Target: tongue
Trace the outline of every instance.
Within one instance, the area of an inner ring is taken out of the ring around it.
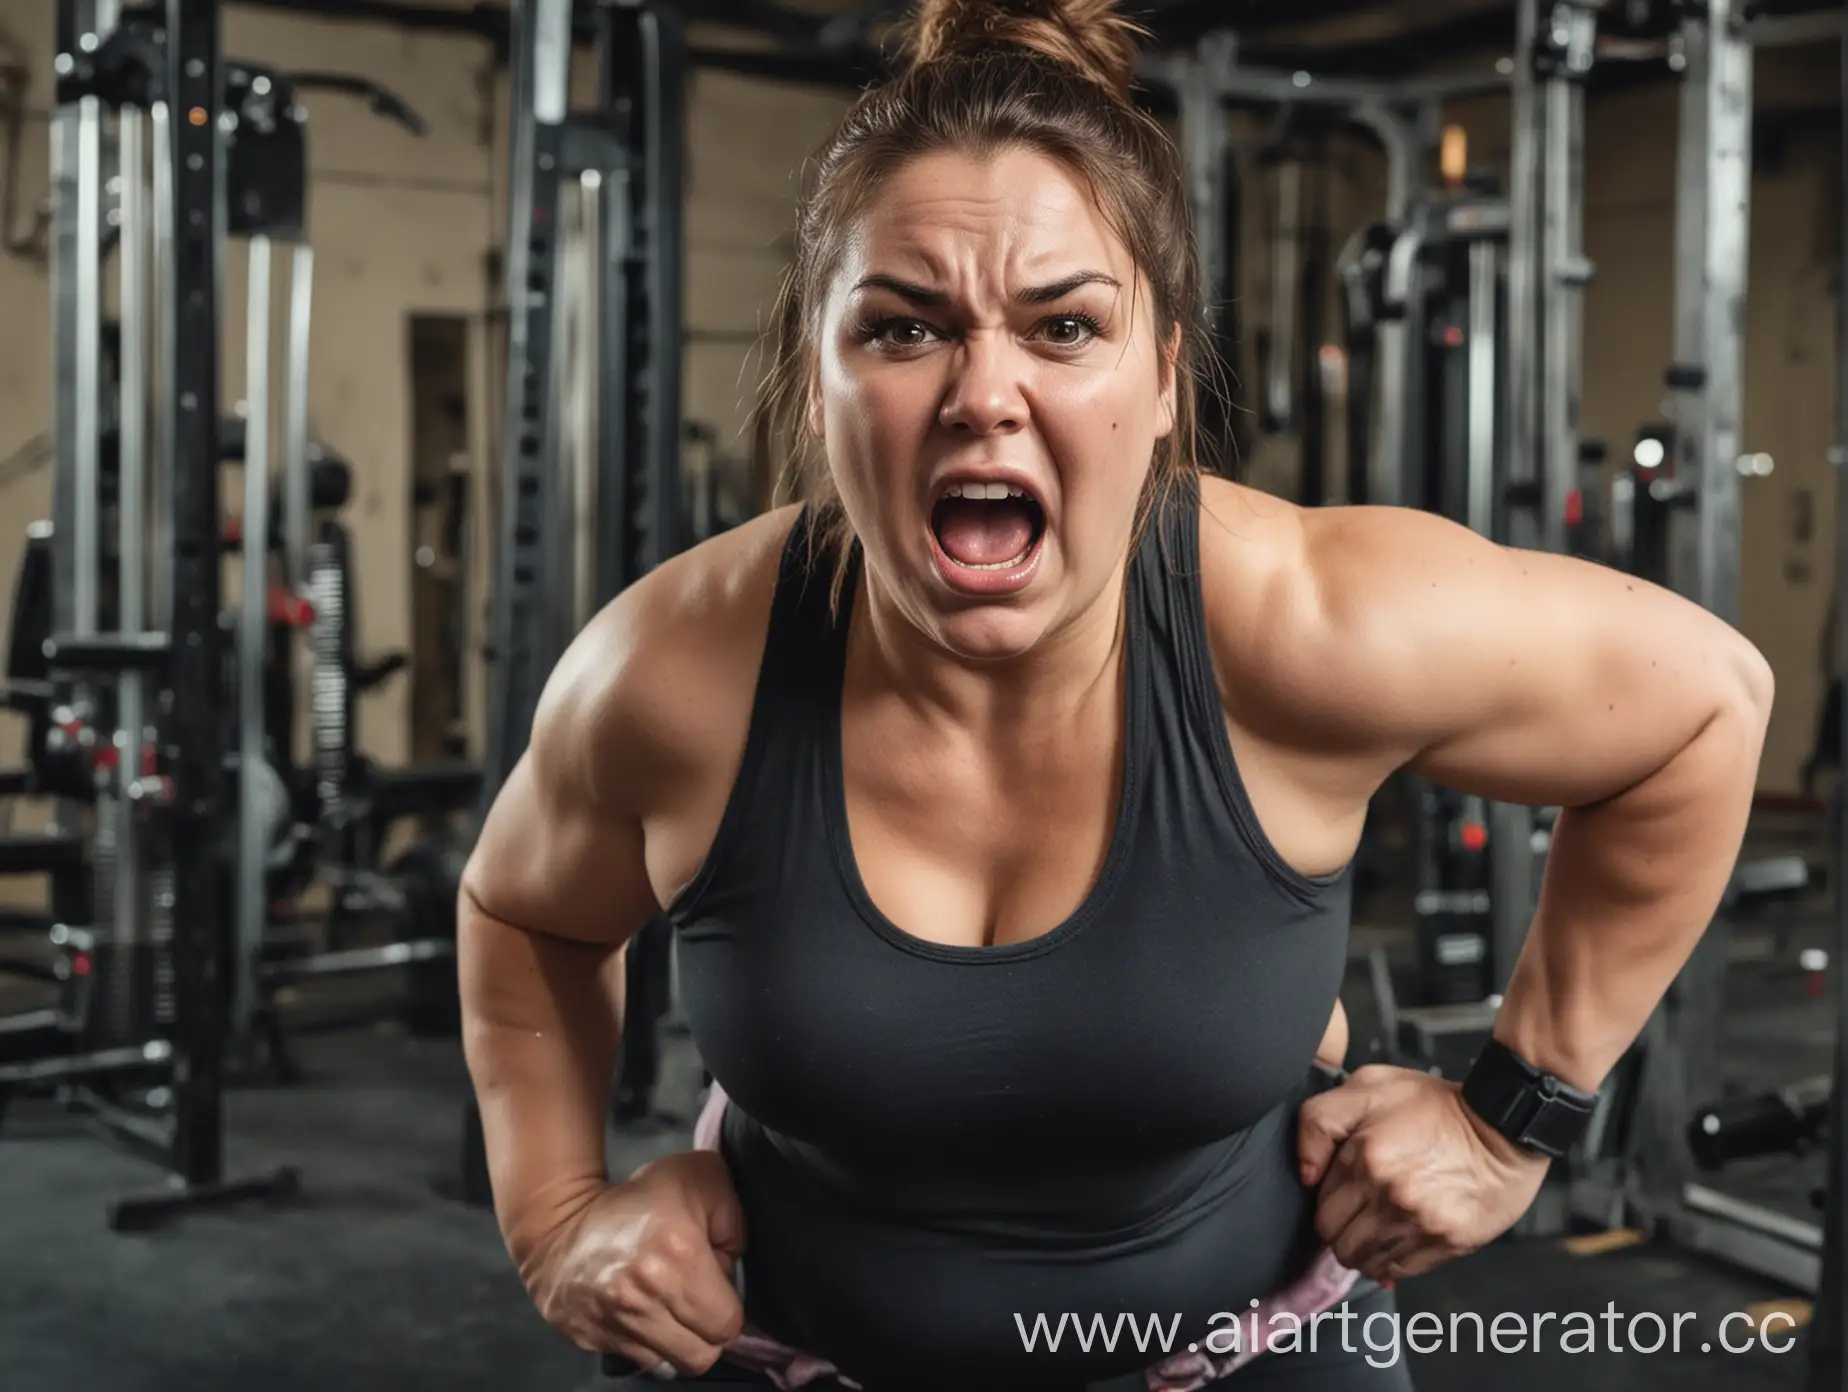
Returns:
[[[952,498],[940,503],[933,518],[939,544],[951,559],[965,566],[997,565],[1024,554],[1032,541],[1035,508],[1020,498],[980,501]]]

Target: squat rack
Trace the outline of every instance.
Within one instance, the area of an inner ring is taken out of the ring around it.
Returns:
[[[489,716],[482,814],[525,752],[542,685],[576,631],[600,605],[674,553],[679,537],[681,194],[685,44],[679,10],[657,0],[599,0],[587,10],[569,0],[515,0],[511,46],[510,217],[504,262],[508,318],[501,524],[491,614]],[[572,41],[580,17],[595,26],[598,106],[590,113],[572,112],[570,86]],[[595,306],[576,333],[566,312],[575,304]],[[570,525],[585,502],[594,523],[585,537]]]

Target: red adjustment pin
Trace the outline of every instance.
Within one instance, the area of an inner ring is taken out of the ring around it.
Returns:
[[[1488,833],[1485,825],[1478,823],[1464,823],[1460,831],[1460,841],[1464,850],[1472,852],[1479,852],[1485,849],[1488,843]]]
[[[272,586],[269,591],[268,604],[268,615],[270,623],[283,627],[301,629],[311,625],[315,617],[314,608],[309,601],[294,595],[281,586]]]
[[[1584,519],[1584,502],[1582,490],[1574,489],[1567,494],[1565,501],[1565,522],[1567,526],[1580,526]]]

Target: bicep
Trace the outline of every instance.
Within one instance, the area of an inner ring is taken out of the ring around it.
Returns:
[[[645,864],[642,810],[647,805],[647,740],[639,725],[621,615],[605,612],[579,635],[549,679],[536,711],[531,741],[490,808],[464,878],[464,893],[487,915],[516,928],[605,946],[625,943],[659,912]]]
[[[531,751],[516,767],[490,810],[464,880],[464,890],[483,913],[508,925],[566,939],[613,946],[626,942],[659,912],[646,870],[642,824],[639,817],[608,811],[553,785],[542,760]]]

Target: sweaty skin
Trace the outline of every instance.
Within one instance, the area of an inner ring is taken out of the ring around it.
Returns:
[[[1151,453],[1176,423],[1172,362],[1138,271],[1079,181],[1051,159],[1012,149],[983,162],[947,152],[916,159],[888,181],[848,248],[822,313],[810,416],[866,555],[841,704],[843,774],[855,855],[871,897],[893,921],[965,946],[1020,941],[1051,929],[1090,890],[1106,851],[1121,763],[1122,574]],[[1494,799],[1563,808],[1530,941],[1507,991],[1497,1035],[1534,1063],[1594,1088],[1637,1033],[1713,914],[1742,836],[1773,694],[1769,667],[1736,632],[1678,596],[1591,563],[1500,548],[1438,517],[1397,509],[1302,509],[1228,481],[1202,481],[1201,583],[1228,734],[1261,827],[1286,862],[1307,875],[1336,871],[1355,854],[1370,797],[1397,768]],[[603,1120],[616,1043],[618,949],[692,880],[711,843],[742,757],[778,558],[795,513],[782,508],[669,561],[613,601],[578,637],[546,689],[528,751],[491,812],[463,882],[459,941],[467,1055],[482,1107],[497,1213],[511,1253],[546,1318],[577,1343],[699,1372],[738,1327],[725,1266],[744,1242],[722,1174],[673,1158],[612,1189],[604,1173]],[[1397,1069],[1364,1069],[1302,1108],[1303,1180],[1319,1187],[1317,1227],[1343,1260],[1378,1278],[1414,1274],[1505,1232],[1530,1202],[1546,1167],[1477,1124],[1445,1082]],[[930,510],[945,481],[968,469],[1023,482],[1045,509],[1045,540],[1031,584],[999,601],[956,594],[931,555]],[[1318,1056],[1346,1052],[1339,1006]],[[1032,293],[1082,275],[1085,282],[1049,300]]]

